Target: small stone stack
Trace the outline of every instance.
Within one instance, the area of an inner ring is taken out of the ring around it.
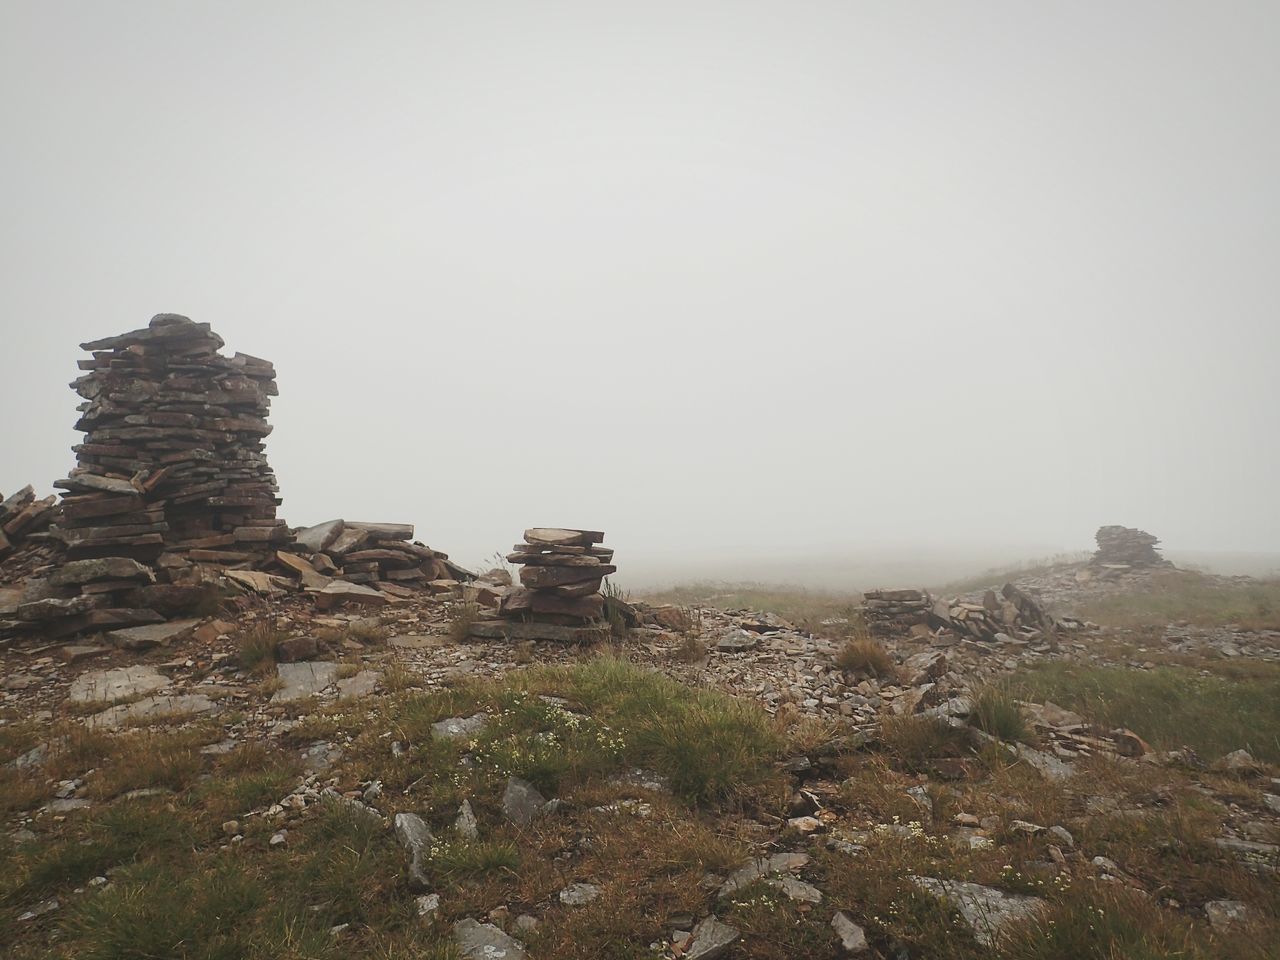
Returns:
[[[863,615],[869,634],[878,637],[903,635],[910,632],[913,626],[927,623],[933,604],[932,598],[926,591],[911,589],[881,590],[864,592]]]
[[[163,579],[178,579],[191,564],[209,564],[221,568],[253,565],[289,540],[289,530],[276,516],[277,486],[264,451],[270,397],[277,394],[274,368],[269,362],[238,353],[229,359],[218,352],[225,342],[208,327],[177,315],[160,314],[146,328],[81,345],[93,355],[78,365],[88,372],[71,385],[84,400],[77,428],[87,435],[75,449],[78,466],[54,486],[64,490],[60,521],[52,532],[64,542],[70,559],[120,556],[156,563]]]
[[[1092,562],[1097,565],[1116,567],[1138,567],[1171,566],[1158,552],[1155,545],[1160,542],[1158,538],[1142,530],[1115,525],[1099,527],[1095,537],[1098,547]]]
[[[471,630],[475,636],[529,640],[544,639],[571,642],[591,642],[607,636],[609,627],[600,625],[604,615],[604,597],[600,594],[603,578],[615,572],[612,549],[600,546],[605,534],[598,531],[558,528],[532,528],[524,532],[524,543],[516,545],[506,559],[521,566],[519,577],[522,586],[508,590],[501,598],[499,614],[504,620],[478,623]]]

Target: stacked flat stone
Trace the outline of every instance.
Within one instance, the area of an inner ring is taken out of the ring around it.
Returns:
[[[864,621],[870,634],[879,637],[903,635],[910,632],[912,626],[927,624],[933,603],[932,599],[927,592],[915,589],[881,589],[864,593],[862,610]]]
[[[613,550],[602,546],[603,532],[564,528],[533,528],[525,531],[523,543],[516,545],[506,559],[522,566],[519,574],[520,586],[509,590],[502,596],[499,608],[500,621],[476,624],[472,631],[476,636],[516,639],[544,639],[571,642],[590,642],[607,636],[608,628],[601,625],[604,614],[604,597],[600,594],[603,578],[617,571],[612,562]]]
[[[425,589],[437,593],[453,593],[462,581],[471,579],[474,575],[449,561],[448,555],[413,540],[415,527],[411,524],[358,522],[336,519],[295,531],[294,542],[276,554],[275,562],[289,574],[300,578],[303,589],[320,590],[335,581],[366,586],[393,597],[407,598]]]
[[[0,496],[0,559],[4,558],[26,539],[39,534],[50,525],[56,514],[56,496],[37,499],[32,485],[27,485],[8,497]]]
[[[84,442],[76,446],[77,467],[55,486],[65,491],[59,522],[52,532],[64,542],[70,559],[118,556],[156,563],[163,579],[182,579],[181,572],[196,563],[223,568],[252,566],[290,538],[289,529],[276,516],[277,486],[264,451],[270,397],[278,394],[272,363],[239,353],[229,358],[218,353],[224,341],[206,325],[177,315],[160,314],[144,329],[80,345],[93,356],[78,363],[87,373],[71,385],[84,400],[76,428],[87,433]]]
[[[1105,566],[1123,566],[1136,567],[1167,566],[1172,565],[1161,556],[1155,546],[1160,542],[1158,538],[1142,530],[1115,525],[1100,527],[1095,536],[1098,547],[1093,559],[1093,563]]]
[[[980,604],[958,599],[938,599],[932,605],[929,626],[934,629],[943,628],[959,636],[987,642],[1033,642],[1053,634],[1057,624],[1030,596],[1011,583],[1005,583],[998,596],[995,590],[986,590]]]

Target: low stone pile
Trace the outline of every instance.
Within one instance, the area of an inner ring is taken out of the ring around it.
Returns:
[[[57,510],[55,495],[37,500],[32,485],[27,485],[7,498],[0,494],[0,559],[5,558],[30,536],[44,531],[55,518]]]
[[[1155,546],[1160,542],[1158,538],[1142,530],[1115,525],[1101,526],[1095,536],[1098,548],[1093,557],[1093,563],[1100,566],[1125,568],[1136,567],[1171,566],[1160,554]]]
[[[604,615],[605,598],[600,593],[604,577],[617,571],[611,563],[613,551],[600,545],[605,535],[598,531],[557,528],[532,528],[524,532],[524,543],[516,545],[506,559],[520,566],[520,586],[511,588],[501,597],[498,621],[484,621],[473,626],[471,634],[480,637],[532,640],[543,639],[570,642],[591,642],[601,638],[608,630],[600,625]]]
[[[933,601],[927,592],[915,589],[885,589],[864,592],[863,617],[869,633],[876,637],[894,636],[909,633],[914,626],[927,624]]]
[[[71,385],[84,400],[76,428],[87,433],[84,442],[76,446],[77,466],[54,486],[64,490],[60,519],[51,532],[65,544],[69,559],[116,556],[154,562],[164,580],[181,579],[181,573],[195,563],[226,567],[251,564],[290,539],[289,529],[276,516],[276,484],[264,451],[263,438],[272,431],[266,420],[270,397],[277,394],[274,368],[269,362],[238,353],[229,359],[218,353],[224,342],[210,327],[177,315],[160,314],[142,329],[80,345],[93,356],[78,363],[87,373]]]
[[[957,635],[988,642],[1032,642],[1051,637],[1054,633],[1057,624],[1032,598],[1011,583],[1006,583],[998,596],[994,590],[986,590],[980,604],[958,599],[948,601],[940,599],[933,603],[930,613],[929,624],[933,629],[944,628]]]
[[[993,590],[987,590],[979,603],[963,598],[948,599],[934,598],[928,591],[915,589],[878,590],[865,593],[862,615],[870,635],[881,638],[914,635],[925,637],[946,633],[954,637],[991,642],[1031,642],[1051,638],[1060,624],[1045,612],[1031,597],[1011,583],[1006,583],[998,594]]]
[[[449,561],[448,555],[413,540],[413,524],[356,522],[337,519],[295,531],[295,541],[275,555],[275,563],[290,576],[299,578],[304,589],[321,591],[336,581],[365,586],[393,597],[406,597],[424,589],[439,593],[453,592],[461,581],[472,579],[474,575]]]

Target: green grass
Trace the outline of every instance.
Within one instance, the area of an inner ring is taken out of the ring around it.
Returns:
[[[1004,741],[1025,740],[1028,734],[1027,725],[1021,709],[1006,684],[991,684],[981,688],[973,694],[973,708],[969,721],[979,729]]]
[[[1223,583],[1214,578],[1187,571],[1170,571],[1152,576],[1148,589],[1128,591],[1101,598],[1082,606],[1077,612],[1083,617],[1103,624],[1128,627],[1161,626],[1180,621],[1202,626],[1238,625],[1247,629],[1280,629],[1280,580],[1270,579]]]
[[[1022,699],[1040,702],[1049,700],[1106,727],[1127,727],[1159,749],[1175,749],[1186,744],[1207,759],[1217,758],[1236,749],[1247,748],[1256,758],[1280,764],[1280,678],[1267,671],[1261,677],[1235,680],[1203,675],[1189,668],[1171,666],[1140,670],[1116,666],[1089,666],[1057,662],[1014,676],[1011,689]]]
[[[804,629],[823,636],[842,637],[857,634],[861,628],[862,593],[816,590],[795,586],[785,586],[750,583],[722,583],[700,581],[661,591],[646,593],[643,598],[650,602],[689,607],[707,604],[724,610],[746,610],[762,613],[773,613]],[[828,620],[846,622],[823,624]]]
[[[621,739],[613,766],[626,764],[652,767],[668,777],[677,793],[694,803],[716,803],[760,787],[774,776],[773,763],[784,750],[785,740],[776,722],[756,704],[709,689],[696,689],[615,657],[599,657],[571,667],[531,669],[516,679],[531,692],[556,694],[578,705],[594,720],[605,724]]]

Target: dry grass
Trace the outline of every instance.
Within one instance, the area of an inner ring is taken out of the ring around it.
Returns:
[[[451,641],[455,643],[462,643],[468,640],[472,626],[477,622],[485,618],[484,609],[478,604],[470,602],[460,605],[449,624],[448,635]]]
[[[1280,763],[1280,677],[1274,671],[1262,671],[1259,678],[1234,681],[1179,667],[1160,667],[1146,671],[1118,666],[1095,666],[1056,662],[1014,676],[1012,690],[1024,700],[1050,700],[1107,727],[1128,727],[1159,749],[1175,749],[1186,744],[1210,760],[1242,747],[1268,762]]]
[[[274,668],[276,660],[276,649],[279,642],[286,637],[285,633],[266,623],[258,623],[245,630],[239,639],[238,660],[242,668],[260,674],[267,674]]]
[[[860,637],[848,640],[836,654],[835,663],[842,670],[851,675],[881,678],[891,677],[895,671],[895,665],[893,659],[881,643],[869,637]]]

